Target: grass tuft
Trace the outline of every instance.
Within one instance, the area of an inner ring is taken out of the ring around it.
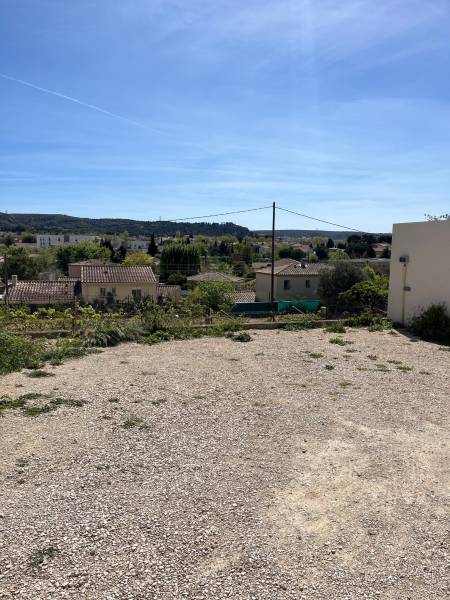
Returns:
[[[353,342],[351,341],[346,340],[343,338],[338,336],[329,339],[329,342],[336,345],[344,346],[353,344]]]

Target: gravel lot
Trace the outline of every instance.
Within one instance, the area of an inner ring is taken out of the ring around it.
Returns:
[[[385,332],[350,331],[341,336],[352,343],[341,347],[328,341],[336,335],[319,330],[303,332],[255,331],[249,344],[221,338],[166,343],[151,347],[129,344],[46,370],[55,376],[38,379],[15,373],[0,379],[1,392],[14,398],[31,392],[85,402],[82,406],[56,406],[51,412],[28,417],[21,408],[4,411],[0,423],[0,598],[40,599],[232,599],[356,599],[423,600],[449,597],[448,546],[448,407],[450,384],[450,354],[434,345]],[[28,401],[28,407],[52,401],[48,397]]]

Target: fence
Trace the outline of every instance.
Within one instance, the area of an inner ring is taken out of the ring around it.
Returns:
[[[304,300],[300,301],[278,301],[274,302],[275,313],[298,312],[298,311],[308,313],[316,312],[320,306],[320,301],[316,300]],[[272,306],[270,302],[241,302],[234,305],[231,311],[233,315],[258,316],[262,316],[270,314],[272,310]]]

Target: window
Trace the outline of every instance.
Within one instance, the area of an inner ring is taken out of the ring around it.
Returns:
[[[306,288],[310,288],[310,280],[305,280],[305,286]]]
[[[106,288],[100,288],[100,297],[106,297]]]
[[[142,290],[140,289],[132,289],[132,295],[135,301],[136,300],[140,300],[142,297]]]
[[[284,280],[283,286],[285,290],[289,290],[290,288],[290,280]]]

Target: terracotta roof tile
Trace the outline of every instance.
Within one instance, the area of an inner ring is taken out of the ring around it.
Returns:
[[[318,275],[325,269],[332,268],[328,265],[323,263],[304,263],[295,261],[288,264],[276,265],[274,270],[275,274],[280,276],[289,275],[305,276],[308,275]],[[271,274],[271,266],[259,270],[255,273]]]
[[[53,281],[18,281],[14,286],[9,288],[8,293],[8,302],[12,304],[29,304],[40,303],[38,304],[67,303],[74,300],[74,291],[76,280],[67,278]]]
[[[129,266],[110,264],[102,265],[81,265],[81,283],[129,283],[133,284],[142,283],[156,283],[156,278],[150,266]]]
[[[193,282],[218,281],[233,283],[242,281],[242,279],[226,273],[220,272],[206,272],[202,273],[199,273],[195,275],[187,277],[187,280]]]

